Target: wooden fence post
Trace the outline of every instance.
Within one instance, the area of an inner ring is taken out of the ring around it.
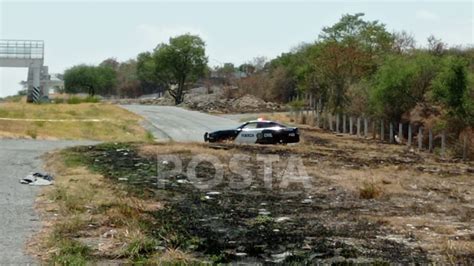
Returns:
[[[348,131],[351,136],[353,133],[353,118],[351,115],[349,118],[349,131]]]
[[[420,125],[418,132],[417,139],[418,137],[418,148],[421,152],[422,148],[423,136],[423,129]]]
[[[288,101],[290,104],[290,117],[293,117],[293,106],[291,106],[292,98],[291,96],[290,99]]]
[[[407,146],[409,146],[410,147],[412,143],[412,129],[411,124],[408,124],[408,135]]]
[[[342,131],[343,133],[347,133],[346,122],[346,116],[347,115],[343,114],[342,125]]]
[[[401,123],[399,123],[398,137],[401,144],[403,141],[403,124]]]
[[[320,110],[318,110],[320,109],[316,110],[316,115],[317,125],[320,129],[321,127],[321,123],[320,114]],[[320,108],[319,106],[318,108]]]
[[[467,134],[465,134],[463,140],[463,160],[467,160]]]
[[[380,121],[380,125],[381,131],[380,138],[383,143],[384,139],[384,121],[382,120]]]
[[[315,118],[317,110],[317,103],[316,98],[313,98],[313,118]]]
[[[333,131],[333,127],[332,114],[330,113],[328,113],[329,130],[332,131]]]
[[[369,127],[368,123],[368,119],[364,117],[364,137],[367,138],[368,138],[368,125]]]
[[[376,139],[376,120],[372,120],[372,139]]]
[[[446,134],[444,130],[443,129],[441,140],[441,157],[443,158],[445,157],[446,141]]]
[[[430,153],[433,152],[433,135],[431,127],[429,130],[429,151]]]
[[[319,109],[318,114],[318,126],[319,128],[323,128],[324,124],[323,126],[322,112],[323,110],[322,99],[321,96],[318,100],[318,105]]]
[[[361,125],[361,121],[360,117],[357,117],[357,137],[360,137],[361,135],[361,131],[360,129]]]
[[[392,143],[394,142],[393,125],[391,122],[389,125],[389,131],[390,135],[389,142]]]

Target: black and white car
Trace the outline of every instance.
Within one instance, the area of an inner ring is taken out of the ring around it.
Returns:
[[[249,121],[234,129],[216,131],[204,134],[204,140],[207,142],[218,142],[231,141],[237,143],[256,144],[276,144],[297,143],[300,139],[298,128],[285,126],[276,122],[265,120],[256,120],[252,121]]]

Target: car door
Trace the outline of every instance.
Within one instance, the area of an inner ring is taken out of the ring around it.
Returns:
[[[240,131],[238,135],[235,140],[235,143],[253,144],[256,143],[257,139],[257,134],[261,132],[263,128],[258,128],[258,123],[256,122],[250,122],[240,128]]]

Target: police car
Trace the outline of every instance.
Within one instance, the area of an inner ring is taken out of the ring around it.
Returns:
[[[273,121],[258,119],[260,120],[249,121],[234,129],[216,131],[204,134],[204,140],[207,142],[220,142],[231,141],[237,143],[256,144],[276,144],[297,143],[300,139],[298,128],[294,127],[288,127]]]

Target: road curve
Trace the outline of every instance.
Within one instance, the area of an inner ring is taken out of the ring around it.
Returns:
[[[39,264],[34,259],[26,254],[24,250],[26,242],[35,232],[39,231],[41,224],[33,206],[35,199],[40,187],[19,184],[19,180],[27,175],[31,172],[37,172],[42,171],[42,162],[40,156],[46,152],[53,150],[70,146],[93,144],[97,142],[75,141],[16,140],[0,139],[0,164],[1,168],[0,179],[0,265],[18,265]]]
[[[156,139],[161,140],[172,140],[182,142],[204,142],[203,135],[206,132],[222,129],[235,128],[240,124],[237,121],[217,116],[207,114],[196,111],[192,111],[177,107],[169,106],[143,105],[122,105],[122,107],[143,117],[149,124],[144,126],[152,132]]]

